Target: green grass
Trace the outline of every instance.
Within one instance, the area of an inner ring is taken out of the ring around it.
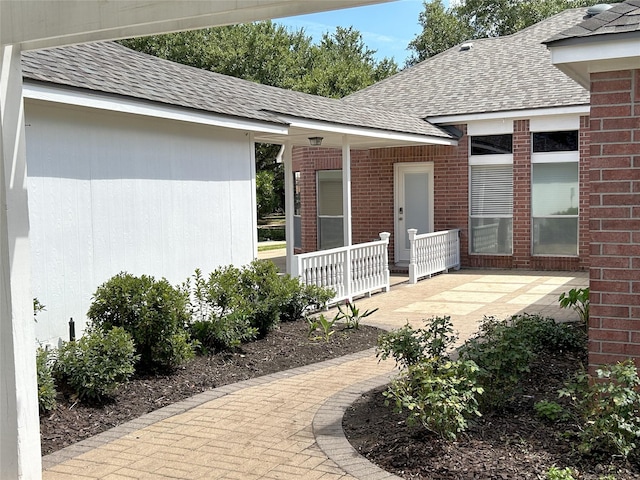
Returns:
[[[261,252],[274,250],[285,249],[287,245],[283,242],[281,242],[276,244],[259,245],[258,247],[258,251]]]

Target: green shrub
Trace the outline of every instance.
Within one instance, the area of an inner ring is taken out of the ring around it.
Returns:
[[[134,372],[134,365],[138,358],[135,354],[134,342],[129,334],[122,328],[115,327],[107,332],[97,329],[87,331],[84,336],[77,341],[65,342],[59,350],[54,372],[56,377],[69,387],[80,400],[100,400],[115,393],[118,385],[128,380]]]
[[[535,315],[524,314],[514,316],[509,319],[499,320],[493,317],[486,317],[480,326],[478,334],[466,342],[460,349],[460,358],[474,361],[480,368],[479,380],[485,392],[482,399],[482,409],[491,409],[503,407],[517,392],[519,383],[523,375],[528,372],[533,361],[538,355],[546,352],[569,351],[583,351],[586,347],[586,337],[584,332],[572,325],[556,323],[553,319]]]
[[[281,299],[279,295],[281,290],[281,283],[276,266],[269,260],[255,260],[242,269],[240,273],[241,297],[240,308],[249,315],[251,327],[257,329],[259,337],[263,337],[280,322],[280,313]]]
[[[46,412],[55,408],[57,404],[56,399],[57,393],[53,373],[53,359],[52,351],[47,348],[39,347],[36,352],[37,379],[38,391],[38,398],[39,408],[41,412]]]
[[[192,338],[196,340],[202,353],[213,353],[238,347],[243,343],[254,340],[258,334],[257,329],[251,327],[249,319],[242,311],[238,313],[231,313],[223,317],[211,317],[207,320],[197,320],[190,324],[189,329]]]
[[[306,312],[319,310],[325,307],[327,303],[335,294],[333,290],[313,285],[307,285],[303,284],[296,278],[292,278],[288,275],[284,275],[279,277],[280,285],[276,294],[279,296],[280,310],[280,320],[283,322],[296,321],[304,318]]]
[[[384,360],[391,356],[395,359],[396,365],[406,368],[426,360],[434,358],[441,360],[445,358],[446,350],[454,344],[457,339],[450,317],[434,317],[426,321],[425,328],[414,330],[408,323],[400,329],[380,335],[378,342],[376,355]]]
[[[122,272],[106,282],[96,290],[88,314],[94,325],[107,332],[113,327],[121,327],[131,334],[135,343],[136,351],[140,358],[138,368],[142,370],[158,368],[174,368],[193,356],[193,349],[185,330],[189,315],[187,309],[188,293],[174,287],[165,279],[157,280],[149,276],[138,277]]]
[[[560,393],[560,397],[569,397],[582,420],[578,436],[581,441],[579,448],[583,453],[629,456],[637,453],[638,443],[640,436],[640,379],[635,365],[631,359],[618,364],[604,366],[596,371],[597,379],[592,379],[585,372],[579,373]]]
[[[567,323],[558,323],[554,319],[538,315],[523,314],[513,316],[509,322],[509,327],[518,330],[518,334],[523,340],[527,342],[533,351],[538,354],[545,352],[558,352],[567,351],[576,352],[585,351],[587,338],[584,329],[580,328],[573,324]]]
[[[508,320],[499,321],[493,317],[486,317],[480,326],[479,333],[464,344],[459,351],[461,359],[475,362],[480,369],[478,377],[480,384],[484,390],[482,401],[483,409],[488,410],[501,407],[510,400],[517,391],[519,382],[523,375],[530,371],[530,365],[535,357],[535,353],[530,339],[523,337],[523,329],[513,328]]]
[[[460,433],[466,430],[469,417],[481,415],[478,409],[478,398],[482,393],[482,388],[477,386],[476,377],[479,368],[471,361],[439,362],[435,356],[412,365],[394,381],[383,395],[387,398],[387,403],[393,400],[395,412],[407,411],[407,425],[419,424],[447,440],[455,440]]]

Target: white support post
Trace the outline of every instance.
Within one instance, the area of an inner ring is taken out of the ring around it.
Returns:
[[[407,229],[410,245],[410,252],[409,275],[409,283],[413,284],[417,283],[417,274],[416,267],[417,269],[415,254],[416,256],[415,247],[415,237],[417,233],[417,229]]]
[[[22,96],[22,77],[20,48],[14,45],[1,45],[0,51],[0,269],[0,479],[41,479],[41,459],[35,357],[35,337],[31,280],[24,115]]]
[[[386,245],[384,251],[384,278],[385,284],[384,291],[386,292],[390,291],[390,274],[388,262],[388,247],[390,236],[390,232],[381,232],[379,235],[381,240],[385,241]]]
[[[286,272],[293,276],[299,274],[295,271],[293,261],[295,237],[294,224],[294,214],[295,204],[293,179],[292,150],[291,144],[287,142],[283,145],[282,160],[284,166],[285,188],[285,227],[286,249]]]
[[[352,244],[351,205],[351,164],[350,147],[346,135],[343,135],[342,150],[342,168],[343,202],[343,226],[344,246],[350,247]],[[352,301],[351,275],[351,252],[349,248],[346,253],[344,276],[347,298]]]

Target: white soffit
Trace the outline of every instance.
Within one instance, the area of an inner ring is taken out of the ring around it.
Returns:
[[[442,125],[469,124],[473,122],[499,121],[523,119],[529,119],[542,116],[569,115],[588,115],[591,107],[587,104],[573,106],[522,110],[491,112],[475,113],[444,116],[431,116],[426,118],[430,123]]]
[[[233,129],[282,135],[286,135],[288,131],[287,126],[238,118],[161,104],[104,94],[64,88],[58,88],[45,85],[36,84],[26,81],[23,87],[23,95],[25,99],[45,101],[89,108],[181,121]]]
[[[147,0],[1,0],[0,5],[0,44],[20,44],[23,50],[140,36],[271,19],[386,2],[391,0]]]
[[[640,38],[607,39],[599,37],[590,37],[582,41],[577,40],[566,45],[549,45],[552,63],[562,71],[583,86],[588,89],[590,85],[590,74],[599,72],[634,69],[640,68]]]

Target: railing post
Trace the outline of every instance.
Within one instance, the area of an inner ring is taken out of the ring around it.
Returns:
[[[381,232],[379,235],[381,240],[385,242],[384,252],[383,267],[383,271],[385,286],[383,291],[388,292],[390,289],[390,275],[388,261],[388,246],[389,242],[390,234],[389,232]]]
[[[460,244],[460,235],[461,231],[459,229],[455,229],[457,230],[454,230],[455,237],[456,259],[456,264],[454,267],[455,270],[460,270],[461,266]]]
[[[410,243],[410,252],[409,275],[409,283],[413,284],[417,283],[417,273],[416,256],[415,241],[415,237],[417,233],[417,229],[407,229],[408,234]]]
[[[352,270],[351,259],[352,247],[350,246],[346,249],[344,259],[345,257],[344,274],[343,280],[345,288],[345,296],[348,301],[352,301]]]

